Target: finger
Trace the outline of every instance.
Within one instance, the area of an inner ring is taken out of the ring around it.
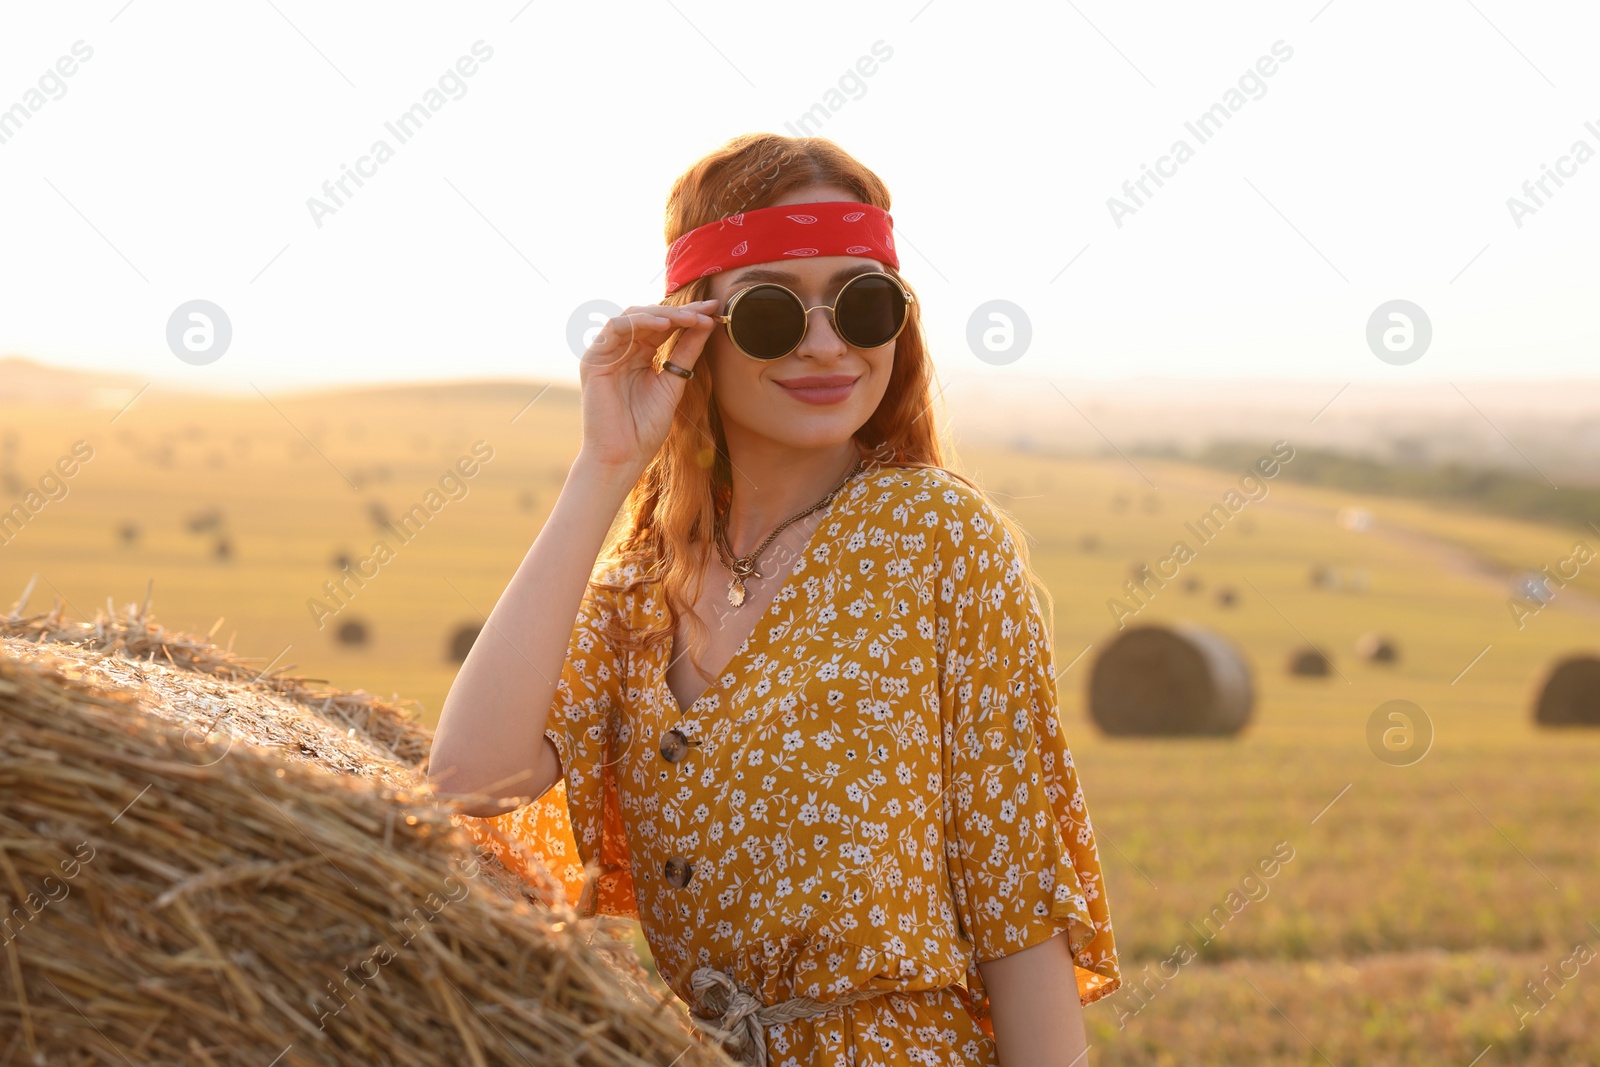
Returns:
[[[613,317],[606,321],[583,356],[581,361],[595,367],[610,367],[626,362],[631,355],[655,351],[669,337],[674,325],[670,317],[637,311]]]
[[[669,339],[674,330],[714,325],[700,320],[708,313],[714,313],[721,302],[716,297],[684,305],[635,305],[604,323],[582,361],[596,367],[612,367],[626,362],[640,351],[647,351],[653,356]]]
[[[668,360],[687,370],[693,370],[699,361],[708,340],[717,324],[710,316],[701,314],[693,325],[679,332],[664,357],[656,361],[656,370],[661,370],[661,364]]]
[[[650,305],[633,306],[625,310],[624,314],[635,312],[660,315],[687,316],[691,317],[699,313],[706,313],[715,305],[720,304],[720,300],[715,297],[704,300],[681,305],[654,304]]]
[[[708,328],[714,324],[704,309],[716,301],[706,301],[684,306],[646,306],[623,314],[607,322],[608,328],[614,325],[618,346],[624,340],[657,349],[670,340],[677,330]]]

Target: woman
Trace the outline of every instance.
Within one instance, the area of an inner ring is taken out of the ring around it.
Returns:
[[[498,823],[560,872],[563,840],[600,871],[581,907],[639,919],[661,975],[738,1059],[757,1064],[1083,1064],[1082,1007],[1121,984],[1094,835],[1059,722],[1052,651],[1018,527],[964,478],[945,469],[928,414],[932,376],[914,297],[899,276],[887,190],[874,174],[824,138],[738,137],[682,175],[669,196],[667,297],[609,320],[581,359],[583,442],[555,507],[463,665],[443,708],[429,767],[442,792],[485,794],[459,810]],[[624,509],[620,538],[599,560],[618,508]],[[562,782],[567,802],[528,804]]]

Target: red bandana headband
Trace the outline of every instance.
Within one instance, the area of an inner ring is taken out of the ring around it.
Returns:
[[[775,206],[737,213],[690,230],[672,243],[667,252],[667,295],[699,277],[746,265],[815,256],[851,255],[873,258],[893,268],[900,267],[892,236],[892,215],[874,205],[850,201],[829,201]]]

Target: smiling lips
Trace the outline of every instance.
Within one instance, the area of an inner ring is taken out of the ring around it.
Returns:
[[[800,377],[777,381],[790,395],[806,403],[823,405],[837,403],[849,396],[859,376],[833,375]]]

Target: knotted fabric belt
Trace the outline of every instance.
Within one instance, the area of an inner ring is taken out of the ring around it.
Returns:
[[[796,996],[769,1006],[739,987],[728,974],[707,966],[701,966],[692,973],[691,986],[695,1001],[693,1020],[699,1027],[718,1038],[723,1048],[745,1067],[768,1067],[765,1037],[766,1026],[825,1014],[845,1005],[887,991],[870,989],[856,989],[826,1003],[807,996]]]

